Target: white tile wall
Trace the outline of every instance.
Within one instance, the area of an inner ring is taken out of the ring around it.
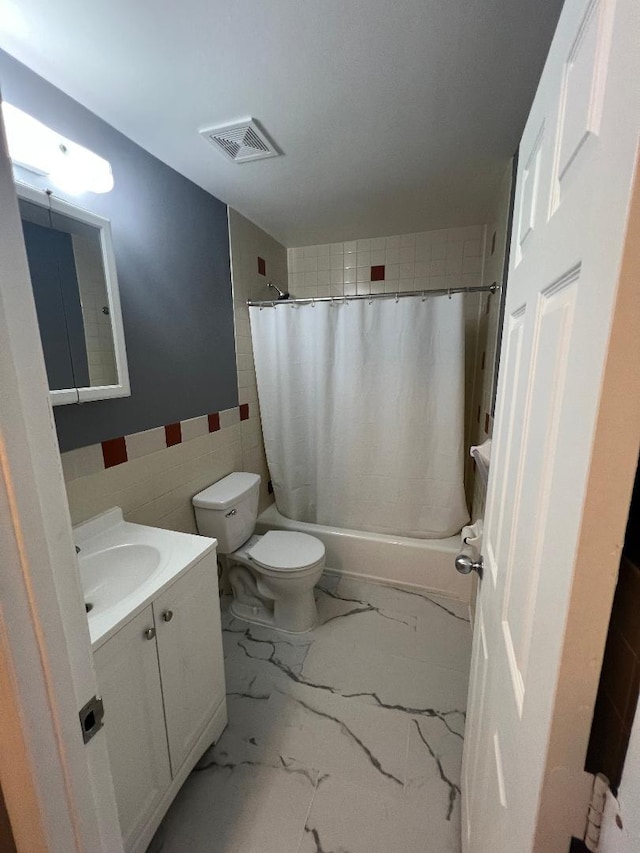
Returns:
[[[121,506],[127,521],[193,533],[197,532],[191,502],[193,496],[212,482],[235,470],[239,470],[242,463],[242,449],[240,423],[202,435],[188,441],[131,458],[125,463],[106,469],[102,468],[102,454],[100,445],[69,452],[62,456],[72,522],[76,524],[113,506]],[[101,466],[89,473],[89,466],[82,467],[82,456],[89,451],[92,464]],[[127,448],[132,437],[127,436]]]
[[[206,415],[193,418],[181,422],[182,434],[183,441],[188,441],[201,436],[205,435],[209,432],[208,419]]]
[[[288,250],[289,290],[296,297],[301,298],[348,295],[475,286],[482,282],[484,225],[442,230],[294,248]],[[385,281],[371,281],[371,266],[385,265]]]
[[[73,235],[72,241],[82,307],[90,380],[91,385],[105,385],[116,384],[117,377],[110,315],[104,313],[103,309],[108,306],[102,259],[99,245],[94,241],[78,235]]]
[[[127,453],[129,460],[137,458],[166,448],[166,438],[164,426],[161,426],[134,434],[127,436],[126,441]]]

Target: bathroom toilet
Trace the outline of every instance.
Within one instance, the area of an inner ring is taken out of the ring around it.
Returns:
[[[291,633],[301,633],[311,630],[317,622],[314,588],[322,573],[325,562],[325,548],[320,540],[308,534],[288,531],[269,531],[263,535],[254,535],[261,477],[253,473],[237,472],[225,477],[193,497],[198,533],[218,539],[218,553],[226,559],[229,579],[233,592],[232,612],[236,617],[252,623],[263,624]]]

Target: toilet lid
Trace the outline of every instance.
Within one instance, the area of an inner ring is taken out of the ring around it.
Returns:
[[[325,553],[325,548],[322,542],[314,536],[302,533],[289,531],[268,531],[261,538],[248,552],[248,556],[259,565],[265,568],[280,571],[297,571],[314,566],[324,559]]]

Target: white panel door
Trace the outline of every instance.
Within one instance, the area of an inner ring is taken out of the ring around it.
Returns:
[[[169,746],[173,776],[177,773],[225,695],[225,686],[216,556],[210,554],[201,560],[158,598],[153,605],[157,630],[157,637]]]
[[[169,786],[171,779],[156,642],[151,634],[150,640],[146,635],[147,629],[153,629],[153,613],[150,605],[121,629],[95,652],[94,659],[98,683],[105,706],[105,726],[110,761],[123,840],[126,851],[130,849]]]
[[[485,523],[484,572],[478,604],[463,772],[463,849],[469,853],[566,853],[571,835],[583,831],[590,779],[583,769],[604,637],[615,581],[615,567],[604,566],[596,600],[589,600],[589,574],[577,560],[604,370],[608,349],[638,140],[640,55],[638,0],[566,0],[520,146],[497,410]],[[565,687],[577,675],[573,692]]]

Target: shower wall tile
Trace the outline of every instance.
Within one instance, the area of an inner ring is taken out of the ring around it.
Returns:
[[[352,295],[358,292],[372,292],[363,286],[372,281],[371,268],[385,267],[385,282],[393,281],[399,283],[392,289],[415,290],[437,289],[445,287],[470,287],[479,285],[483,279],[484,225],[384,237],[367,238],[327,245],[297,247],[288,250],[288,290],[299,298]],[[376,287],[381,293],[387,288]]]

